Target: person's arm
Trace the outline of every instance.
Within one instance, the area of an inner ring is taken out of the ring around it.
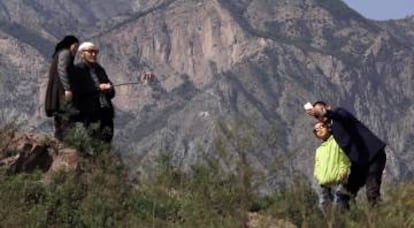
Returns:
[[[319,185],[320,183],[320,171],[321,173],[320,168],[321,164],[320,163],[320,151],[318,154],[318,150],[315,151],[314,164],[314,176],[318,183]]]
[[[69,51],[67,50],[62,50],[58,55],[58,66],[57,64],[58,75],[64,89],[67,90],[71,90],[68,73],[68,67],[71,63],[72,59]]]
[[[321,114],[329,119],[340,121],[340,122],[345,123],[353,121],[355,118],[353,115],[346,110],[342,108],[337,108],[333,110],[325,110],[325,112]]]
[[[347,124],[345,123],[350,123],[356,120],[356,119],[353,115],[343,108],[337,108],[333,110],[329,109],[324,109],[326,108],[319,106],[317,106],[306,110],[306,114],[309,116],[314,117],[318,119],[325,117],[329,119],[335,120]]]
[[[109,86],[109,90],[107,91],[106,92],[107,97],[110,99],[114,98],[115,96],[115,90],[113,84],[110,80],[108,80],[109,82],[108,81]]]
[[[68,71],[68,67],[73,63],[71,63],[72,59],[70,52],[67,50],[62,50],[58,55],[58,62],[57,69],[59,78],[62,85],[65,91],[65,95],[66,97],[70,97],[72,95],[71,91],[71,87],[69,79]]]
[[[338,147],[338,160],[339,158],[338,171],[337,178],[339,183],[346,183],[348,179],[350,173],[351,163],[350,159],[347,156],[343,150]]]
[[[115,90],[113,84],[109,79],[104,69],[100,66],[99,68],[99,72],[98,74],[102,82],[99,86],[99,87],[102,92],[104,92],[107,97],[107,98],[111,99],[115,97]]]

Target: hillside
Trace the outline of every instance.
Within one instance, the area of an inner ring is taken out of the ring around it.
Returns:
[[[45,76],[52,44],[65,33],[78,33],[82,39],[95,41],[101,48],[100,59],[114,83],[136,82],[144,71],[150,71],[157,76],[154,82],[117,87],[117,96],[114,101],[117,109],[115,147],[121,152],[133,173],[141,173],[149,168],[155,155],[165,152],[170,153],[174,161],[185,169],[195,162],[207,156],[217,157],[217,138],[227,147],[231,161],[237,161],[241,152],[245,152],[253,167],[268,176],[270,187],[280,181],[278,173],[283,166],[288,174],[297,168],[307,175],[311,174],[312,152],[317,143],[310,131],[311,120],[306,117],[302,109],[304,102],[323,99],[335,106],[345,106],[389,144],[388,149],[387,179],[413,179],[413,146],[408,143],[414,133],[413,78],[413,50],[407,40],[412,30],[393,29],[411,25],[407,22],[394,25],[389,22],[375,22],[367,20],[349,8],[340,0],[249,1],[235,0],[209,0],[189,1],[179,0],[139,2],[125,0],[118,4],[105,1],[99,10],[93,1],[89,7],[78,7],[83,1],[43,3],[38,2],[31,4],[22,2],[2,3],[2,20],[22,26],[20,36],[13,33],[10,28],[0,27],[2,32],[0,50],[2,60],[0,67],[2,86],[2,115],[11,116],[14,112],[29,120],[31,131],[51,132],[51,123],[38,108],[41,104],[46,81]],[[235,133],[240,141],[253,137],[252,144],[245,148],[232,147],[232,139],[222,135],[223,125]],[[29,10],[41,6],[43,10],[23,16],[21,9]],[[24,41],[25,34],[36,34],[34,41]],[[62,21],[49,19],[50,15],[61,15]],[[13,46],[25,51],[15,52],[7,51]],[[68,23],[72,17],[79,18],[76,24]],[[232,164],[226,164],[231,170]]]
[[[414,223],[414,202],[412,198],[414,191],[413,185],[408,183],[395,184],[384,188],[384,200],[379,207],[372,208],[360,199],[349,211],[337,213],[332,209],[325,217],[316,204],[317,198],[308,181],[298,175],[288,184],[265,196],[260,193],[260,187],[265,182],[252,171],[247,161],[236,164],[239,172],[231,174],[220,168],[219,160],[210,159],[206,162],[195,164],[191,167],[191,172],[184,172],[175,166],[169,155],[158,157],[154,163],[154,170],[148,178],[130,179],[121,161],[106,147],[95,144],[96,154],[88,156],[84,146],[92,143],[86,138],[77,136],[77,149],[65,147],[56,140],[51,138],[45,141],[45,135],[24,134],[12,136],[13,126],[0,130],[0,219],[0,226],[5,227],[178,227],[187,228],[221,227],[225,228],[242,227],[258,228],[270,227],[411,227]],[[6,162],[3,155],[10,153],[10,149],[19,154]],[[42,168],[34,171],[35,167]]]

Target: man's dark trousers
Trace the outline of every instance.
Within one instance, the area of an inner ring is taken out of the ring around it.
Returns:
[[[357,196],[356,195],[359,189],[365,185],[366,189],[366,194],[368,202],[372,205],[375,205],[381,200],[380,195],[380,189],[383,171],[384,171],[386,160],[386,154],[383,148],[376,156],[368,165],[364,166],[359,166],[352,163],[351,169],[351,173],[349,177],[348,181],[345,187],[353,196]]]

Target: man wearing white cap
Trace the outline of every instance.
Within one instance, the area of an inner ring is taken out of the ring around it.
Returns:
[[[96,45],[90,42],[83,42],[78,49],[78,54],[80,58],[80,62],[75,67],[75,83],[74,102],[80,112],[80,118],[86,128],[92,124],[96,124],[99,126],[91,132],[93,137],[107,143],[111,143],[113,136],[113,127],[114,109],[111,100],[115,95],[115,91],[112,83],[109,79],[104,69],[97,61],[97,57],[99,50]]]

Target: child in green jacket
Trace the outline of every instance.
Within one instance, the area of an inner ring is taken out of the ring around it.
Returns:
[[[314,175],[320,187],[319,192],[319,203],[322,208],[323,209],[332,202],[345,208],[348,208],[348,203],[349,195],[344,188],[342,184],[346,183],[348,177],[350,173],[351,164],[350,160],[337,143],[330,131],[328,124],[323,122],[317,122],[314,126],[313,132],[318,139],[323,140],[316,150],[315,159]]]

